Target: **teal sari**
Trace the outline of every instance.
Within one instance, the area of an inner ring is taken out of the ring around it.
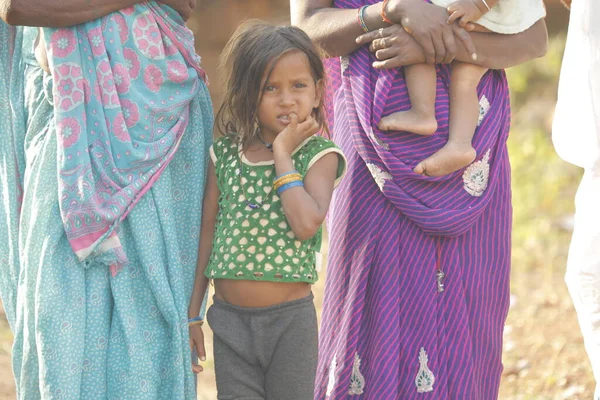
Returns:
[[[0,292],[15,339],[13,350],[13,370],[19,399],[51,398],[56,399],[192,399],[196,397],[188,337],[187,310],[194,280],[208,149],[212,141],[212,107],[206,86],[201,79],[197,80],[197,91],[189,104],[189,121],[168,164],[127,211],[126,217],[119,221],[117,233],[120,247],[125,256],[118,272],[112,275],[103,256],[81,258],[76,255],[67,234],[60,203],[65,181],[60,177],[65,165],[61,155],[65,136],[57,132],[57,114],[52,99],[55,90],[52,77],[41,69],[33,55],[33,44],[38,30],[33,28],[11,28],[0,22],[0,76],[12,78],[0,81],[0,251]]]

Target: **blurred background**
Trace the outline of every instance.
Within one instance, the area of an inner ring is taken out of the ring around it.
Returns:
[[[504,352],[504,370],[500,395],[501,400],[535,400],[592,399],[594,382],[574,310],[563,279],[572,226],[573,200],[582,171],[560,160],[555,154],[551,141],[551,124],[556,98],[558,79],[568,22],[568,11],[556,0],[546,0],[550,42],[547,57],[508,70],[513,112],[513,122],[509,144],[513,173],[513,192],[514,216],[511,306],[505,331]],[[210,90],[216,110],[221,100],[220,84],[217,69],[217,59],[230,34],[241,21],[248,18],[258,18],[284,24],[289,20],[289,0],[199,0],[196,13],[189,23],[196,35],[198,51],[211,80]],[[0,306],[0,399],[15,399],[15,394],[10,362],[12,337]],[[208,357],[205,370],[199,377],[198,398],[202,400],[216,400],[212,356],[212,341],[210,330],[206,328]],[[317,307],[321,306],[325,273],[314,289]]]

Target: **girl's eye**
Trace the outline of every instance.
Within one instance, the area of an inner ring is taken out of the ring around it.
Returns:
[[[273,86],[266,86],[264,89],[264,91],[274,91],[276,88]]]
[[[303,88],[307,87],[307,85],[303,83],[299,83],[294,86],[297,88]]]

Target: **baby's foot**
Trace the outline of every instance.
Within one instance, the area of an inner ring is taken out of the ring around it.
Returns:
[[[414,172],[432,177],[437,177],[446,175],[465,167],[472,163],[475,159],[476,153],[475,149],[468,143],[456,143],[448,142],[445,146],[428,158],[418,164],[414,170]]]
[[[421,135],[431,135],[435,133],[438,127],[434,114],[430,115],[416,111],[414,108],[410,110],[404,111],[394,113],[382,118],[378,125],[379,129],[383,131],[395,130],[398,131],[406,131]]]

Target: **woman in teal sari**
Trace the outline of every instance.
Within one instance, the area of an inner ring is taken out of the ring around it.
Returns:
[[[162,3],[118,0],[86,1],[21,0],[17,7],[8,0],[0,0],[0,17],[11,24],[73,28],[14,28],[0,22],[0,259],[0,292],[14,337],[13,366],[19,399],[195,398],[195,380],[190,367],[191,356],[188,343],[187,308],[193,284],[207,152],[212,139],[212,108],[199,61],[193,50],[193,37],[180,16],[189,16],[193,4],[188,0],[169,0]]]

